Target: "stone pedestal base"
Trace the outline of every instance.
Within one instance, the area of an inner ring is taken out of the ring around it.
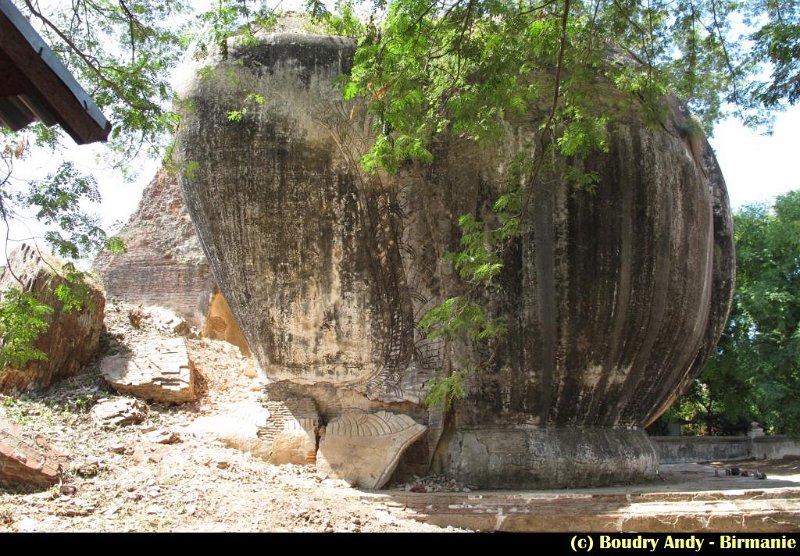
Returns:
[[[440,452],[438,464],[441,470],[460,482],[486,488],[536,489],[593,487],[622,483],[633,483],[652,480],[656,477],[658,465],[657,455],[645,432],[640,429],[614,428],[542,428],[531,426],[520,426],[513,428],[461,428],[453,433],[444,452]]]

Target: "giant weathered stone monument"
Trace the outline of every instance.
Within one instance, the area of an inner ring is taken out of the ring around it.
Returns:
[[[559,487],[596,485],[653,478],[658,460],[642,428],[659,416],[698,373],[719,337],[730,306],[734,262],[731,221],[724,181],[706,139],[690,133],[689,116],[672,100],[661,126],[646,126],[632,100],[610,129],[609,152],[570,162],[601,176],[595,194],[575,190],[554,171],[543,171],[537,180],[523,235],[506,252],[501,292],[484,300],[493,316],[504,318],[509,332],[491,345],[457,346],[425,339],[416,326],[422,313],[465,288],[442,255],[459,247],[458,216],[468,212],[490,221],[492,204],[503,188],[503,165],[538,133],[531,123],[509,120],[506,136],[491,147],[445,137],[438,145],[432,165],[406,164],[395,176],[364,174],[357,161],[373,139],[368,115],[361,104],[342,101],[334,80],[350,69],[355,44],[348,39],[293,33],[266,34],[257,44],[236,48],[182,90],[183,119],[175,151],[186,201],[215,279],[233,311],[263,372],[272,380],[267,390],[271,400],[311,399],[319,414],[319,462],[332,469],[353,458],[357,485],[376,487],[388,480],[393,468],[420,473],[433,469],[484,487]],[[431,379],[475,355],[487,363],[467,380],[467,394],[446,415],[422,402]],[[618,94],[600,84],[597,97]]]

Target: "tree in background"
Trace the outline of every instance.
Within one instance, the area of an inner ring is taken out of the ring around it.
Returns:
[[[732,434],[745,432],[752,420],[765,424],[768,432],[800,435],[800,191],[793,191],[778,197],[773,205],[758,204],[745,207],[734,216],[737,262],[737,281],[732,314],[715,353],[690,391],[661,420],[684,420],[689,432],[700,434]]]

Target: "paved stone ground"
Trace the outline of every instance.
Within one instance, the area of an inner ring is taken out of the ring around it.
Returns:
[[[800,527],[800,458],[774,461],[753,461],[700,464],[662,465],[660,471],[660,483],[600,488],[527,492],[494,491],[450,492],[416,494],[403,492],[394,495],[374,494],[386,498],[385,503],[425,523],[485,531],[498,530],[502,531],[653,532],[796,532]],[[732,466],[768,473],[767,480],[738,476],[725,476],[724,469]]]

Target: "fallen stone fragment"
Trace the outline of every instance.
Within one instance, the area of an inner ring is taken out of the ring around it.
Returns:
[[[211,437],[220,441],[228,447],[247,452],[260,459],[269,460],[272,448],[271,440],[260,437],[259,431],[265,428],[270,418],[270,412],[257,402],[241,402],[224,407],[224,414],[200,417],[185,429],[187,433]]]
[[[153,326],[160,331],[165,332],[169,332],[180,335],[188,335],[190,332],[190,328],[186,321],[169,309],[163,307],[154,306],[145,308],[149,315]]]
[[[141,423],[146,418],[147,407],[143,402],[130,398],[101,399],[92,409],[90,413],[94,421],[98,424],[104,427],[115,427]]]
[[[181,442],[182,440],[179,433],[164,429],[149,433],[145,435],[146,440],[154,443],[165,444],[172,444]]]
[[[136,344],[132,353],[118,354],[104,358],[101,363],[101,373],[113,388],[119,392],[133,395],[144,399],[162,402],[183,403],[196,399],[194,366],[189,357],[184,340],[180,337],[156,340],[144,341]]]
[[[141,307],[142,306],[128,310],[128,318],[131,325],[136,329],[140,329],[146,316]]]
[[[33,441],[25,438],[21,428],[0,417],[0,486],[15,488],[20,487],[27,487],[46,488],[56,483],[67,466],[67,456],[50,447],[42,436]]]
[[[65,484],[60,487],[60,491],[62,495],[67,496],[74,496],[77,492],[77,486]]]
[[[85,478],[95,477],[99,472],[99,467],[98,463],[94,462],[90,462],[80,465],[77,470],[77,474]]]
[[[124,454],[126,450],[126,448],[125,444],[121,443],[115,443],[109,446],[109,451],[116,454]]]
[[[66,262],[29,244],[23,244],[12,252],[0,273],[0,291],[4,292],[10,288],[19,288],[23,284],[22,290],[33,295],[38,301],[53,308],[53,312],[43,317],[48,329],[36,339],[32,346],[46,354],[46,359],[30,361],[20,368],[6,368],[0,376],[0,391],[23,391],[35,388],[45,388],[60,380],[77,374],[79,370],[96,358],[99,348],[99,339],[103,326],[105,299],[99,285],[88,276],[85,281],[88,302],[81,310],[65,311],[62,303],[54,293],[57,288],[65,284],[64,274],[69,271],[62,270],[60,275],[54,269],[63,269]]]
[[[370,489],[380,489],[390,478],[403,452],[426,431],[427,427],[417,423],[409,416],[381,411],[371,414],[352,412],[345,413],[328,424],[322,437],[317,455],[317,466],[318,472],[347,481],[350,485]]]
[[[79,498],[73,498],[66,496],[59,500],[64,503],[64,507],[56,508],[53,513],[56,515],[68,517],[76,517],[89,515],[95,511],[96,507],[93,503]]]

